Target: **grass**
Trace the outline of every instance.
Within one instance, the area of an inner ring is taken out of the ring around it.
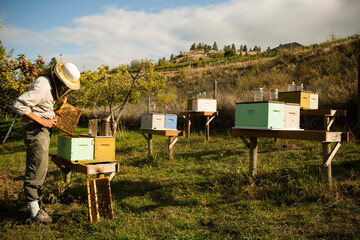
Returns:
[[[360,161],[359,157],[360,145],[355,141],[343,144],[332,162],[334,185],[331,192],[323,182],[319,168],[322,161],[321,143],[315,142],[291,140],[280,140],[275,144],[272,139],[259,139],[259,154],[258,177],[254,185],[248,183],[248,151],[239,139],[226,132],[211,134],[209,143],[205,142],[205,137],[202,132],[193,133],[190,139],[182,138],[176,143],[174,160],[169,162],[166,148],[167,137],[153,136],[154,156],[151,160],[147,158],[147,143],[139,132],[127,130],[116,142],[116,159],[121,164],[120,172],[110,181],[115,219],[89,223],[87,207],[86,179],[95,177],[73,172],[71,186],[65,186],[59,169],[50,161],[49,172],[43,190],[43,202],[46,209],[54,215],[54,223],[50,225],[34,224],[25,218],[25,203],[22,191],[25,153],[21,138],[20,125],[16,125],[8,142],[0,146],[0,169],[2,182],[0,196],[0,239],[7,239],[360,239]],[[56,152],[58,131],[52,137],[50,152]],[[10,122],[2,122],[0,132],[6,132]],[[77,133],[85,133],[87,129],[78,126]]]

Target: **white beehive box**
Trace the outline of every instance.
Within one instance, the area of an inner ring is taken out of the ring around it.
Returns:
[[[192,102],[192,110],[195,111],[201,111],[212,112],[216,112],[217,110],[217,103],[216,99],[193,99]]]
[[[300,105],[298,104],[285,103],[285,129],[292,130],[296,130],[300,129]]]
[[[314,93],[310,93],[310,102],[309,109],[318,109],[318,104],[319,98],[318,94]]]
[[[152,113],[150,114],[142,114],[141,117],[141,128],[144,129],[164,129],[165,127],[165,114],[162,114]]]

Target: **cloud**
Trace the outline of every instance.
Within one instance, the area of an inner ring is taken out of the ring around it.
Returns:
[[[237,47],[245,44],[249,47],[256,45],[265,49],[269,46],[274,47],[280,44],[295,41],[307,45],[324,41],[332,31],[338,36],[348,36],[359,33],[359,28],[357,23],[359,19],[357,11],[360,7],[360,1],[354,0],[271,0],[234,0],[223,3],[201,7],[190,6],[163,10],[156,13],[150,13],[142,11],[130,11],[114,6],[109,6],[103,9],[101,13],[77,18],[73,20],[73,27],[59,27],[40,32],[36,32],[5,25],[0,32],[0,37],[4,42],[24,48],[32,47],[41,54],[50,58],[62,53],[64,60],[73,62],[82,68],[94,70],[102,64],[113,66],[129,63],[132,59],[158,59],[164,57],[169,58],[172,53],[177,54],[181,51],[187,51],[192,43],[204,42],[212,45],[215,40],[220,48],[235,43]]]

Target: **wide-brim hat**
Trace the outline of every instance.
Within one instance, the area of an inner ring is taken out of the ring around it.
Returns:
[[[78,68],[72,63],[59,62],[54,66],[53,71],[56,75],[68,88],[72,90],[76,90],[80,89],[80,72]]]

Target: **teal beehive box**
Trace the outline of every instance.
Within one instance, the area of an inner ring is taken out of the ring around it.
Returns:
[[[235,107],[235,127],[241,128],[252,129],[267,129],[271,130],[280,129],[284,129],[285,123],[285,103],[283,102],[267,101],[265,102],[237,103]]]
[[[93,160],[94,158],[94,138],[90,137],[68,136],[58,136],[58,149],[57,154],[58,156],[71,161],[71,162],[75,162],[87,160]]]

